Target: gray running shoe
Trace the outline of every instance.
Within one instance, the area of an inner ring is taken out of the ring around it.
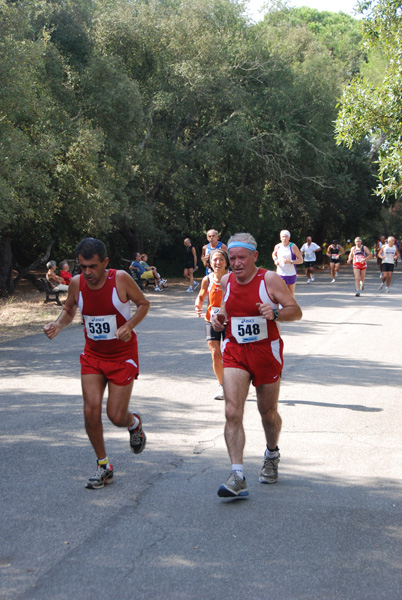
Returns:
[[[277,458],[270,458],[264,457],[264,463],[260,473],[259,480],[261,483],[272,484],[277,482],[278,476],[278,464],[280,460],[280,455],[279,452]]]
[[[383,289],[384,285],[384,283],[381,283],[378,289],[379,291]]]
[[[243,479],[237,475],[237,473],[233,471],[225,483],[220,486],[217,493],[219,497],[245,497],[249,495],[245,478],[243,476]]]
[[[139,454],[144,450],[146,443],[146,436],[142,428],[142,419],[139,413],[133,412],[132,414],[139,420],[139,424],[137,428],[133,430],[129,430],[130,438],[130,443],[131,451],[135,454]]]
[[[364,285],[362,281],[361,280],[359,286],[360,284],[360,290],[363,291],[364,289]]]
[[[103,487],[108,484],[113,483],[114,479],[113,472],[113,468],[111,464],[107,469],[98,464],[97,469],[93,477],[90,477],[87,482],[85,487],[88,489],[98,489]]]
[[[195,281],[194,280],[193,288],[194,290],[200,285],[199,282]]]

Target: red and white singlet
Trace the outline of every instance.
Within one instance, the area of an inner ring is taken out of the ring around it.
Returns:
[[[353,256],[353,267],[358,269],[363,270],[367,268],[366,258],[366,254],[363,244],[360,248],[360,249],[356,246],[355,245]]]
[[[137,338],[133,330],[130,342],[123,342],[115,337],[116,330],[131,318],[130,301],[122,302],[118,295],[116,287],[116,269],[108,269],[107,278],[102,288],[95,290],[89,288],[85,279],[81,273],[79,288],[78,306],[81,312],[84,322],[85,346],[84,351],[86,355],[105,360],[118,361],[125,361],[137,355]]]
[[[273,309],[277,309],[278,305],[270,297],[265,282],[264,276],[267,271],[266,269],[259,268],[254,278],[247,285],[240,285],[237,281],[235,276],[232,272],[229,275],[224,301],[228,319],[225,338],[240,344],[245,344],[249,343],[258,344],[262,344],[280,339],[279,330],[275,321],[267,321],[259,312],[257,303],[269,303]]]

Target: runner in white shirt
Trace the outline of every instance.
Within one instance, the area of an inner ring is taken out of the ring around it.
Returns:
[[[378,257],[382,259],[382,281],[379,287],[379,290],[382,290],[385,283],[385,292],[389,294],[389,288],[391,281],[394,268],[394,260],[399,257],[399,252],[396,245],[394,236],[389,236],[386,244],[381,247],[379,252]]]
[[[315,280],[314,271],[316,260],[316,252],[322,249],[321,247],[312,241],[312,237],[307,235],[305,242],[300,249],[301,253],[304,254],[304,263],[306,268],[307,284],[309,284]]]

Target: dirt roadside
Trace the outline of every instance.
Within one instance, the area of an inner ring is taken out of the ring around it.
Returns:
[[[45,293],[34,290],[33,284],[26,280],[21,280],[14,295],[8,298],[0,298],[0,343],[14,340],[25,336],[43,333],[43,326],[57,318],[61,311],[61,307],[54,302],[44,303]],[[182,292],[188,285],[184,280],[178,279],[169,280],[169,285],[167,292],[170,296],[176,292]],[[80,315],[78,312],[73,323],[80,323]],[[60,299],[62,303],[66,300],[67,294],[61,294]],[[148,289],[147,294],[157,293]]]
[[[54,302],[44,303],[45,294],[35,290],[30,282],[23,280],[18,286],[14,295],[8,298],[0,298],[0,343],[35,334],[42,333],[44,324],[52,321],[58,317],[61,311],[61,307]],[[62,303],[66,298],[66,293],[59,296]],[[73,320],[79,322],[79,315]]]

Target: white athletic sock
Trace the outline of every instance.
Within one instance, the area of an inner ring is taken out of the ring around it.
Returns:
[[[130,431],[131,431],[137,428],[138,427],[140,422],[139,422],[138,418],[134,416],[134,424],[128,428],[129,430]]]
[[[237,475],[242,478],[244,477],[243,472],[243,465],[241,464],[232,464],[232,471],[236,472]]]
[[[267,448],[266,447],[265,453],[265,457],[270,459],[277,458],[279,455],[279,449],[272,451],[271,451]]]

